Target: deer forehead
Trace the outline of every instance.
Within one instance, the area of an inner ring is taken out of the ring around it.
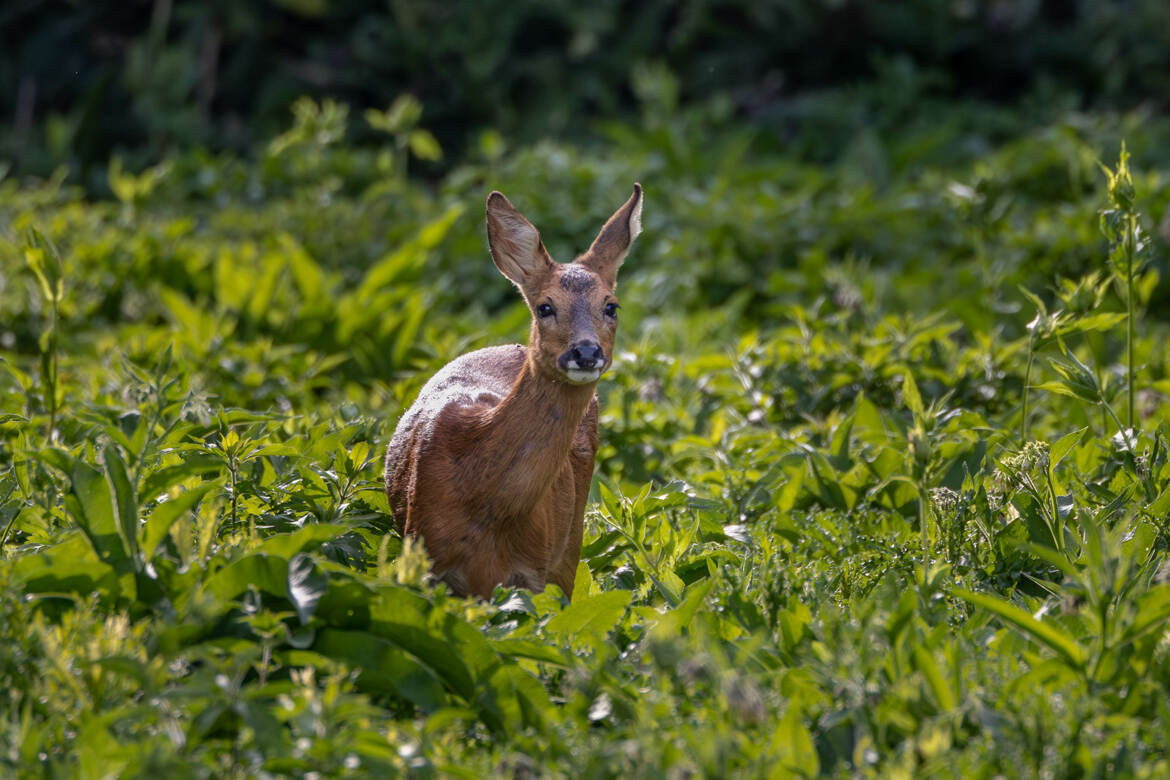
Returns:
[[[563,291],[576,295],[584,295],[592,292],[601,285],[601,281],[597,275],[580,265],[571,264],[563,267],[558,277],[558,285]]]

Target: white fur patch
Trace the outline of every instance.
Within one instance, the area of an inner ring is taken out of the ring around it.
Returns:
[[[564,372],[566,376],[573,384],[585,384],[595,382],[599,379],[602,372],[599,368],[586,370],[580,369],[569,369]]]
[[[639,197],[633,208],[629,221],[630,244],[635,240],[642,231],[641,219],[643,203],[643,199],[640,192]]]

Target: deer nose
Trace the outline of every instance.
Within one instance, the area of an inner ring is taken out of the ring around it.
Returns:
[[[569,366],[573,368],[573,363],[576,363],[576,368],[583,370],[593,369],[604,362],[605,357],[603,350],[596,342],[588,341],[583,341],[573,345],[570,349],[568,357]]]

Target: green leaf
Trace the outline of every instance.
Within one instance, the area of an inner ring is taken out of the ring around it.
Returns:
[[[549,621],[545,628],[551,633],[569,638],[579,642],[583,641],[592,647],[596,647],[617,624],[624,614],[633,594],[628,591],[608,591],[588,598],[573,602],[562,612]]]
[[[925,414],[925,410],[917,385],[909,368],[904,368],[902,392],[904,402],[913,415],[916,420],[921,420]]]
[[[1041,298],[1021,285],[1018,288],[1021,292],[1032,304],[1040,316],[1043,318],[1047,317],[1047,308]]]
[[[116,598],[123,594],[118,575],[111,566],[99,560],[92,544],[84,534],[74,534],[60,543],[17,558],[11,564],[11,570],[16,581],[21,583],[25,594],[56,593],[75,593],[84,597],[97,592],[108,598]]]
[[[118,520],[118,526],[128,556],[137,560],[138,554],[138,506],[134,488],[129,481],[125,464],[116,446],[108,443],[103,449],[102,456],[106,475],[111,487],[114,501],[114,507]]]
[[[562,651],[545,643],[522,639],[505,638],[491,641],[492,647],[502,655],[515,658],[525,658],[555,665],[561,667],[567,667],[572,665],[571,659],[567,657]]]
[[[470,703],[473,699],[477,680],[500,661],[481,632],[456,615],[443,611],[438,611],[423,597],[397,586],[381,586],[377,594],[367,602],[369,611],[369,631],[388,639],[426,663],[457,693]],[[333,589],[329,590],[318,606],[318,615],[325,614]]]
[[[246,457],[241,460],[245,462],[253,460],[257,458],[277,456],[290,457],[300,456],[303,451],[287,443],[277,443],[262,446],[247,453]]]
[[[1072,320],[1062,327],[1060,333],[1066,333],[1101,331],[1110,331],[1117,325],[1125,320],[1128,315],[1124,312],[1098,312],[1091,315],[1082,316]]]
[[[1160,520],[1170,514],[1170,487],[1166,487],[1149,505],[1145,506],[1145,511],[1149,516]]]
[[[1060,656],[1066,663],[1078,669],[1083,668],[1085,661],[1084,654],[1073,638],[1060,628],[1043,622],[1022,609],[1008,602],[989,595],[954,588],[952,594],[976,606],[987,610],[1035,641],[1047,647]]]
[[[1096,376],[1090,369],[1071,352],[1066,352],[1064,357],[1054,356],[1049,358],[1049,362],[1055,371],[1061,375],[1066,394],[1074,396],[1091,403],[1097,403],[1101,397],[1101,388]]]
[[[1137,599],[1137,609],[1132,623],[1126,627],[1124,634],[1124,640],[1132,642],[1153,631],[1162,632],[1170,621],[1170,585],[1163,584],[1154,586]]]
[[[812,778],[819,774],[819,758],[808,730],[801,721],[800,709],[795,702],[790,702],[787,711],[778,723],[772,738],[772,759],[776,765],[769,776],[782,778],[795,776]]]
[[[314,551],[318,549],[324,544],[348,532],[353,529],[346,526],[335,524],[312,524],[304,527],[294,532],[274,535],[265,540],[259,547],[258,551],[291,559],[299,553]]]
[[[328,587],[328,577],[318,569],[311,557],[303,553],[298,553],[288,562],[288,598],[292,603],[302,624],[306,624],[312,616],[318,603]]]
[[[913,650],[913,655],[915,666],[925,679],[940,710],[947,711],[955,709],[957,703],[952,689],[946,683],[941,671],[928,650],[921,645],[914,645]]]
[[[357,683],[365,688],[396,694],[408,700],[425,712],[433,712],[443,706],[446,700],[442,684],[427,667],[388,639],[363,631],[324,628],[318,631],[312,650],[317,653],[342,662],[353,668],[361,670]]]
[[[525,727],[535,728],[543,731],[555,726],[560,719],[558,710],[553,707],[548,694],[541,682],[515,664],[501,664],[493,669],[480,687],[475,703],[482,715],[490,713],[496,730],[516,732]],[[489,726],[493,722],[485,718]]]
[[[60,302],[63,296],[64,271],[59,252],[55,244],[36,228],[31,228],[27,242],[29,246],[25,251],[26,260],[37,279],[46,302]]]
[[[1049,465],[1050,473],[1054,471],[1056,467],[1078,443],[1088,429],[1087,426],[1061,437],[1056,443],[1051,446],[1049,457],[1050,467]]]
[[[165,539],[174,523],[186,513],[192,510],[216,485],[212,482],[180,493],[177,497],[167,500],[155,508],[146,522],[142,545],[143,552],[146,560],[152,559],[159,544]]]
[[[203,584],[204,591],[213,595],[225,602],[235,600],[252,587],[273,596],[287,598],[288,562],[285,558],[264,554],[251,554],[230,563],[209,576]]]
[[[416,129],[409,134],[409,143],[412,153],[419,159],[430,161],[439,161],[442,157],[442,150],[436,138],[428,131],[421,129]]]
[[[189,477],[205,475],[210,472],[221,473],[226,468],[220,458],[183,453],[183,462],[177,464],[156,469],[147,474],[143,480],[139,496],[144,503],[150,501]]]
[[[66,506],[88,539],[94,551],[103,562],[116,563],[127,559],[127,553],[114,511],[115,504],[110,485],[105,475],[84,462],[76,461],[73,466],[70,483],[70,493],[65,496]]]

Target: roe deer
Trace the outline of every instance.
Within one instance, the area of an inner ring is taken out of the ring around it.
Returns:
[[[436,576],[458,594],[489,597],[496,584],[540,590],[551,581],[571,596],[582,544],[583,516],[598,444],[596,382],[611,364],[619,304],[614,294],[618,268],[641,229],[642,189],[635,183],[632,196],[607,221],[588,250],[571,263],[554,263],[534,226],[499,192],[490,193],[486,206],[488,242],[497,269],[518,287],[533,315],[528,345],[492,346],[460,356],[435,374],[400,420],[388,448],[385,467],[386,492],[400,532],[423,537]]]

